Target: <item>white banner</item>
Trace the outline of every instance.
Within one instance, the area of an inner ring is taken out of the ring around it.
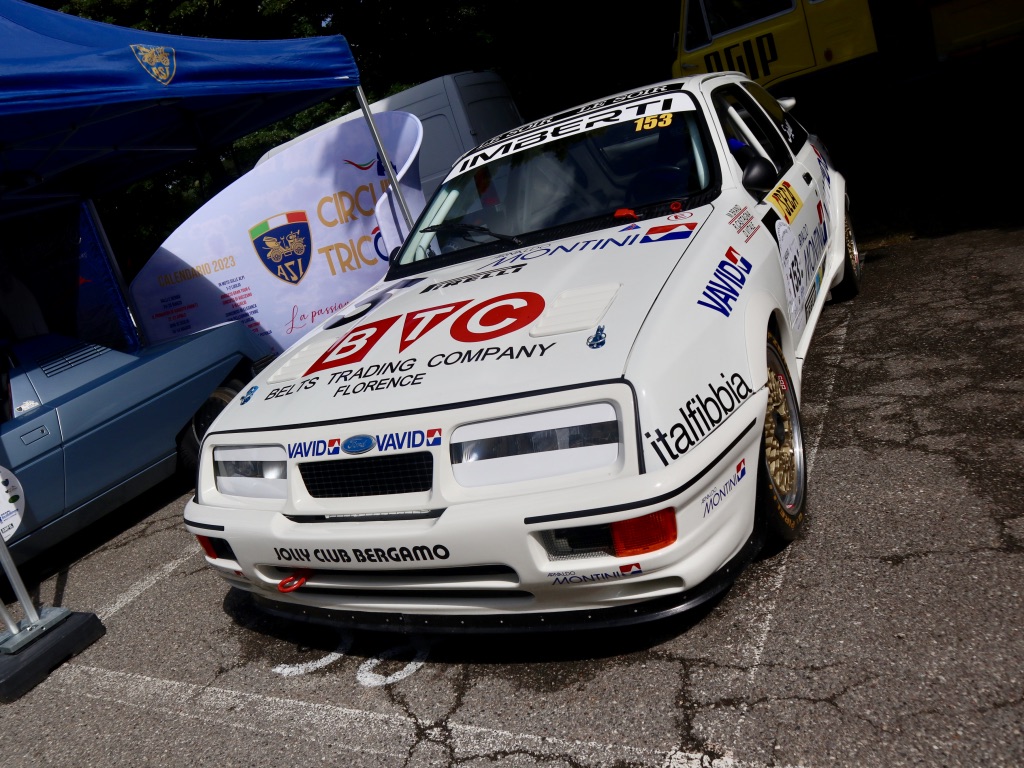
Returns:
[[[279,353],[384,276],[389,253],[409,230],[398,206],[384,195],[389,183],[368,127],[361,118],[332,125],[268,158],[213,198],[176,229],[133,280],[130,291],[146,340],[157,342],[202,330],[227,321],[240,320]],[[410,213],[415,219],[425,206],[417,167],[423,127],[417,117],[401,111],[374,114],[375,125],[393,164]]]

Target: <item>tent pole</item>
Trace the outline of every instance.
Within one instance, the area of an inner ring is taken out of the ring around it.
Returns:
[[[400,189],[397,176],[390,160],[385,151],[383,144],[372,117],[371,111],[361,85],[355,87],[357,99],[365,118],[375,144],[379,153],[392,190],[398,203],[408,228],[411,232],[413,220],[403,195]]]

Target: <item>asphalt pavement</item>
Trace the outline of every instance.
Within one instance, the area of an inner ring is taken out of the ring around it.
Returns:
[[[793,544],[754,563],[725,595],[694,614],[628,629],[533,636],[428,638],[308,628],[265,618],[204,566],[198,544],[182,528],[182,509],[190,490],[170,483],[123,508],[104,525],[23,571],[35,603],[95,614],[106,632],[15,701],[0,706],[0,760],[6,768],[109,766],[490,766],[710,768],[862,766],[1018,766],[1024,764],[1024,517],[1020,500],[1024,494],[1024,228],[1009,226],[928,237],[892,234],[861,244],[867,255],[861,296],[826,307],[804,369],[803,414],[810,483],[807,524]]]

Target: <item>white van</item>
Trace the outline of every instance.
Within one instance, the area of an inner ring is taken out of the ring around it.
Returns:
[[[372,112],[403,111],[416,115],[423,124],[423,139],[419,162],[421,186],[425,198],[429,198],[445,176],[453,163],[460,155],[492,137],[523,124],[523,119],[505,83],[499,75],[490,71],[466,71],[442,76],[389,96],[370,105]],[[284,149],[332,125],[349,120],[362,118],[361,112],[354,111],[268,151],[258,162],[264,161]]]

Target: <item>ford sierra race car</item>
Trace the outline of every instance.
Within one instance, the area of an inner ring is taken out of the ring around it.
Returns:
[[[802,364],[825,301],[850,298],[859,291],[860,258],[849,222],[846,184],[824,148],[777,99],[739,73],[719,73],[667,81],[578,106],[497,136],[461,157],[426,205],[381,281],[282,354],[220,414],[203,440],[196,492],[183,511],[186,529],[198,538],[210,567],[272,614],[358,627],[403,631],[504,631],[616,625],[669,616],[722,593],[765,543],[792,541],[804,519],[807,473],[799,411]]]

